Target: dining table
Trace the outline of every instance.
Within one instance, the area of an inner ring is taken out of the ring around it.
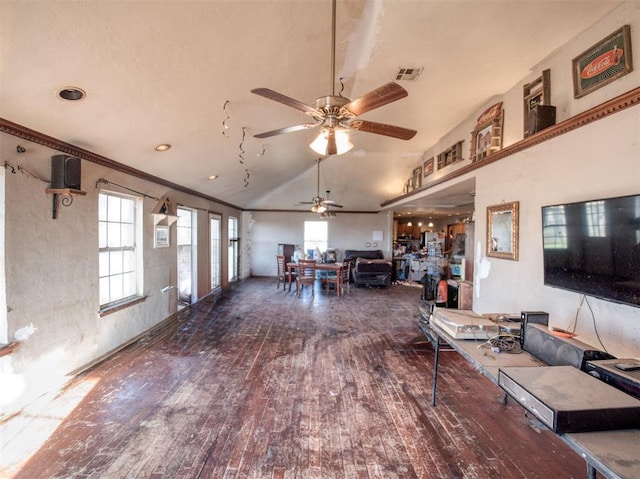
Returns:
[[[341,281],[343,265],[341,262],[332,263],[328,263],[316,262],[315,266],[316,270],[330,272],[335,272],[338,278],[336,286],[336,291],[338,296],[342,295],[341,294],[342,286]],[[289,284],[289,291],[291,291],[292,274],[299,266],[299,264],[295,262],[289,262],[286,264]]]

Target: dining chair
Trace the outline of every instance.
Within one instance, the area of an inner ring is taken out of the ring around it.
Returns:
[[[296,294],[298,298],[305,284],[311,286],[312,297],[314,297],[314,288],[316,276],[316,260],[299,260],[298,263],[296,281]]]
[[[338,274],[334,276],[330,276],[326,278],[327,288],[327,294],[331,293],[330,292],[330,284],[334,284],[338,295],[344,294],[344,289],[345,283],[347,288],[347,292],[350,293],[349,278],[350,280],[350,268],[351,264],[350,260],[344,260],[343,263],[342,268]],[[340,291],[338,294],[338,285],[340,285]]]
[[[286,264],[285,257],[284,255],[277,255],[277,289],[279,289],[280,282],[283,281],[283,289],[286,290],[287,282],[289,281]],[[292,277],[296,274],[292,272]]]

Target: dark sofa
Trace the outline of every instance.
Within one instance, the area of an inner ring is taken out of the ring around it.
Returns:
[[[387,286],[391,284],[392,268],[392,262],[384,259],[384,256],[381,250],[345,250],[344,259],[350,261],[351,265],[351,279],[356,287],[367,286]]]

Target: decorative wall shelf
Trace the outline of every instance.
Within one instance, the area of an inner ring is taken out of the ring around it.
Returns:
[[[507,158],[514,154],[535,146],[551,139],[605,118],[632,107],[640,106],[640,86],[590,109],[578,114],[508,146],[494,153],[480,162],[475,162],[465,165],[422,186],[421,188],[383,202],[380,206],[385,208],[395,203],[439,185],[460,177],[474,170]]]
[[[65,207],[70,206],[73,202],[74,196],[83,196],[88,194],[84,191],[67,188],[62,189],[52,188],[47,188],[45,193],[53,195],[52,214],[52,219],[57,219],[57,215],[58,209],[60,204]]]

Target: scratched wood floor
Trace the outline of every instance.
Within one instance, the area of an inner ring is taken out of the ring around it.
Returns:
[[[430,407],[433,351],[423,340],[416,325],[420,288],[396,285],[385,289],[351,288],[351,294],[338,298],[320,289],[313,300],[307,290],[299,297],[275,288],[275,279],[249,279],[219,302],[206,301],[168,326],[154,332],[75,379],[54,401],[63,402],[86,381],[95,384],[36,452],[22,463],[0,469],[0,477],[31,478],[323,478],[554,479],[585,478],[585,463],[548,430],[542,430],[524,416],[523,408],[511,402],[504,407],[500,390],[455,353],[442,353],[437,406]]]

